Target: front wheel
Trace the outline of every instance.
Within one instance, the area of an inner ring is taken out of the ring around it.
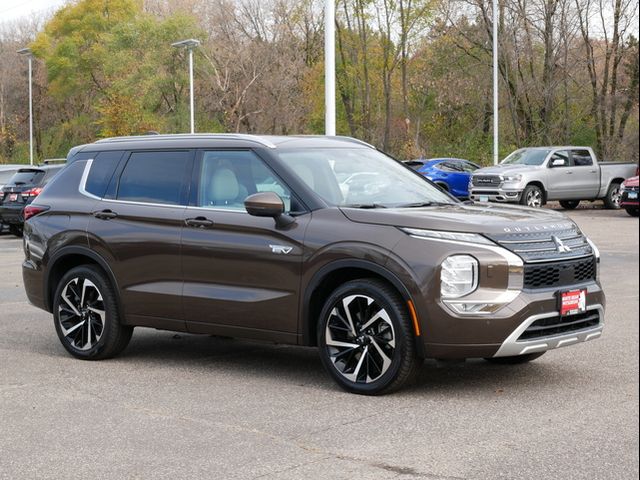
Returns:
[[[612,183],[609,187],[606,197],[604,199],[604,204],[607,209],[619,209],[620,205],[621,191],[620,193],[621,183]]]
[[[580,200],[564,200],[566,201],[561,201],[559,202],[562,208],[566,209],[567,210],[571,210],[575,209],[579,206],[580,202]]]
[[[520,204],[536,208],[542,207],[544,200],[544,195],[542,190],[538,186],[534,185],[528,185],[524,190],[521,197]]]
[[[113,357],[122,351],[127,345],[131,337],[133,328],[121,324],[115,293],[107,277],[99,268],[87,264],[72,269],[62,277],[56,289],[53,307],[55,328],[61,343],[70,354],[77,358],[89,360],[98,360]]]
[[[397,292],[384,282],[371,279],[361,279],[348,282],[336,289],[326,301],[319,318],[317,335],[321,360],[326,370],[339,385],[349,392],[370,395],[386,393],[399,389],[416,375],[420,362],[415,349],[412,325],[407,307]]]
[[[486,361],[496,364],[509,365],[521,364],[529,362],[534,360],[542,356],[545,352],[538,352],[527,354],[514,356],[496,357],[485,358]]]
[[[636,217],[638,217],[640,213],[640,209],[636,207],[637,208],[633,208],[627,207],[625,209],[628,215]]]

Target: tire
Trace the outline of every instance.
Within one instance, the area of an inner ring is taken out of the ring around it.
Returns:
[[[620,209],[620,204],[619,206],[620,198],[620,189],[621,183],[612,183],[609,187],[606,197],[604,199],[604,204],[607,209]]]
[[[23,235],[23,229],[21,226],[12,224],[10,225],[9,226],[9,232],[13,235],[17,237],[22,237]]]
[[[535,185],[528,185],[523,192],[520,200],[520,204],[523,205],[536,208],[540,208],[544,203],[544,193],[541,188]]]
[[[436,182],[435,185],[436,185],[446,192],[449,193],[449,188],[447,184],[439,182]]]
[[[56,289],[53,306],[54,325],[60,341],[66,350],[74,357],[85,360],[99,360],[113,357],[120,353],[128,344],[132,335],[133,327],[121,325],[116,295],[109,280],[100,268],[89,265],[83,265],[72,269],[63,276]]]
[[[388,393],[399,389],[414,379],[422,362],[416,353],[412,323],[405,303],[395,290],[382,281],[371,279],[359,279],[347,282],[338,288],[327,298],[318,321],[317,334],[320,357],[324,367],[338,385],[347,391],[358,394],[373,395]],[[372,322],[366,330],[360,329]]]
[[[562,207],[563,208],[567,210],[573,210],[577,208],[580,203],[580,200],[564,200],[566,201],[561,201],[559,202]]]
[[[547,352],[537,352],[528,354],[514,356],[498,357],[485,358],[485,360],[489,362],[494,364],[509,365],[513,365],[527,363],[536,359],[540,357]]]
[[[638,217],[640,213],[640,209],[638,208],[627,207],[625,209],[628,215],[635,217]]]

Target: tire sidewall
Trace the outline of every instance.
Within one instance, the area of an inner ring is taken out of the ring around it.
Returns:
[[[88,266],[82,266],[74,268],[65,274],[59,282],[56,288],[53,304],[53,316],[55,329],[60,341],[66,350],[75,357],[83,359],[90,359],[99,355],[105,347],[105,345],[110,335],[110,330],[117,327],[115,324],[117,320],[114,310],[114,302],[112,290],[106,279],[95,269]],[[71,345],[62,333],[59,320],[59,306],[61,302],[61,295],[63,288],[74,278],[85,278],[94,283],[102,295],[105,310],[103,331],[99,340],[91,349],[85,351],[77,349]]]
[[[396,378],[402,365],[403,357],[409,353],[407,348],[412,340],[411,334],[407,330],[400,318],[407,313],[399,310],[392,300],[388,299],[385,291],[371,282],[364,280],[354,280],[346,283],[335,290],[327,299],[322,309],[317,326],[317,335],[320,357],[324,367],[331,376],[342,388],[353,393],[367,394],[372,395],[380,393],[388,387]],[[345,296],[358,294],[370,296],[387,311],[392,322],[396,344],[391,365],[387,371],[378,379],[368,384],[352,382],[342,376],[330,360],[329,350],[325,343],[326,326],[331,311],[339,300]]]

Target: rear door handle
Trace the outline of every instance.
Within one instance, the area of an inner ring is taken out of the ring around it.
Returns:
[[[93,216],[99,219],[106,220],[116,218],[118,215],[114,212],[108,209],[106,210],[95,212],[93,212]]]
[[[209,227],[213,225],[213,221],[210,220],[205,217],[200,216],[193,218],[189,218],[185,220],[186,225],[193,227],[204,228]]]

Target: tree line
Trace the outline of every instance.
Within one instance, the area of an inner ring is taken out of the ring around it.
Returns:
[[[203,42],[195,52],[196,129],[200,132],[241,132],[271,134],[322,134],[324,129],[323,0],[77,0],[51,14],[0,23],[0,162],[24,162],[28,157],[27,62],[15,52],[28,45],[34,53],[34,101],[35,151],[38,159],[63,156],[70,146],[108,136],[156,132],[189,132],[188,74],[185,52],[169,46],[174,41],[195,37]],[[402,158],[457,156],[481,163],[490,162],[492,141],[492,2],[484,0],[336,0],[337,133],[358,137]],[[503,155],[517,147],[550,144],[591,145],[604,159],[638,161],[638,0],[499,0],[500,150]]]

